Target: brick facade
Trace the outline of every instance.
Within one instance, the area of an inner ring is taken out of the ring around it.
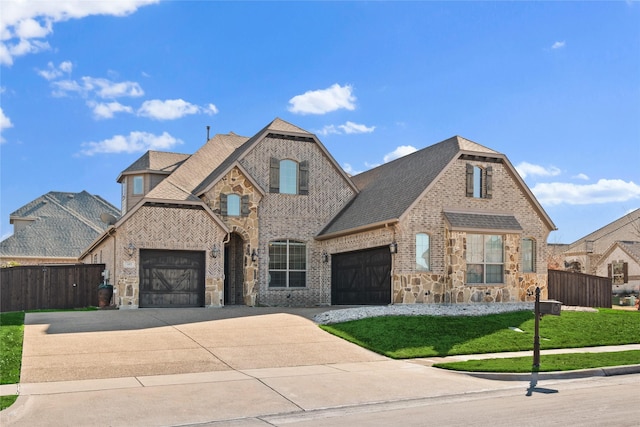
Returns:
[[[139,249],[206,251],[205,306],[221,306],[225,300],[225,245],[234,263],[227,262],[227,286],[241,286],[241,297],[230,299],[235,304],[305,306],[331,303],[332,255],[387,246],[396,241],[398,250],[391,258],[391,303],[447,303],[532,301],[536,286],[546,295],[546,241],[552,225],[512,167],[496,153],[468,141],[464,142],[488,155],[465,160],[458,155],[447,164],[441,164],[442,171],[399,217],[332,234],[319,236],[326,226],[351,203],[357,194],[353,183],[312,135],[289,127],[281,131],[294,135],[264,132],[258,140],[249,139],[237,154],[198,196],[210,211],[202,207],[180,208],[180,200],[170,206],[156,202],[136,208],[84,256],[83,261],[90,262],[98,253],[112,272],[118,306],[136,308],[139,304]],[[504,283],[478,286],[466,284],[466,246],[468,233],[502,234],[504,245]],[[270,287],[269,243],[279,240],[304,242],[306,250],[306,282],[304,287]],[[521,231],[466,230],[448,226],[444,213],[452,210],[464,212],[509,215],[522,227]],[[308,168],[308,184],[300,194],[281,194],[270,186],[272,159],[293,161]],[[468,197],[466,192],[467,164],[492,169],[492,184],[491,198]],[[427,233],[430,238],[430,271],[420,271],[416,264],[416,233]],[[533,239],[536,244],[535,272],[522,273],[521,242],[524,237]],[[243,202],[241,215],[229,215],[221,198],[232,194],[239,196]],[[135,253],[130,257],[125,249],[131,243],[136,247]],[[378,203],[394,203],[387,199]]]

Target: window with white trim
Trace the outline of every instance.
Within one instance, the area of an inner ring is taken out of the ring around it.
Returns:
[[[415,247],[416,253],[416,269],[423,271],[430,271],[430,236],[425,233],[417,233],[416,236],[416,243]]]
[[[269,287],[306,287],[306,243],[288,239],[286,240],[277,240],[269,243]]]
[[[466,249],[466,257],[467,269],[466,282],[469,284],[496,284],[504,282],[504,251],[503,236],[497,235],[467,234]]]

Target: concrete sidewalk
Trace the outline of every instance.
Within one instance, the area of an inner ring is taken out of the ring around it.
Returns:
[[[1,386],[2,395],[19,393],[18,402],[0,414],[0,424],[16,426],[63,425],[184,425],[278,414],[286,414],[385,402],[396,402],[491,391],[498,393],[516,389],[525,390],[532,374],[514,381],[495,381],[429,367],[437,358],[396,361],[368,351],[322,331],[310,319],[316,312],[327,311],[326,307],[315,309],[270,309],[238,307],[217,310],[193,309],[36,313],[29,313],[25,320],[25,337],[21,383],[17,386]],[[640,349],[639,345],[579,350],[608,351]],[[491,355],[455,356],[455,359],[514,355]]]

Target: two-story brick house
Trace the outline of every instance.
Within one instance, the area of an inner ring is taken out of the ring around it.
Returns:
[[[536,285],[546,291],[546,238],[555,226],[504,155],[460,137],[454,137],[351,178],[345,173],[315,135],[277,118],[250,139],[232,133],[214,136],[192,156],[149,151],[118,177],[123,187],[123,216],[86,250],[81,259],[89,263],[95,253],[102,252],[115,287],[115,301],[120,307],[256,305],[370,304],[452,302],[510,302],[531,300]]]

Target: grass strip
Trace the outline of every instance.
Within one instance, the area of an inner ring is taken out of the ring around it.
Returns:
[[[534,314],[530,310],[480,316],[392,316],[376,317],[329,325],[322,325],[321,328],[337,336],[378,353],[395,359],[533,350]],[[596,312],[562,312],[561,316],[544,316],[540,322],[541,349],[570,348],[640,343],[640,312],[600,309]]]
[[[0,313],[0,384],[14,384],[19,382],[21,365],[24,330],[24,312],[9,312],[5,313]]]
[[[542,355],[538,372],[544,372],[565,371],[612,366],[619,366],[640,364],[640,350],[632,350],[628,351],[595,353],[578,353],[564,354]],[[451,370],[473,372],[516,373],[528,373],[532,371],[532,356],[526,357],[500,358],[441,363],[433,364],[434,367]]]

